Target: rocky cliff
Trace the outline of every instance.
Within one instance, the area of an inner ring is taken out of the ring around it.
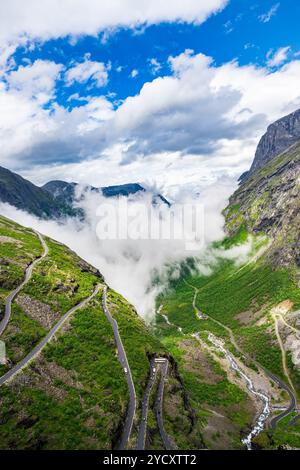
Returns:
[[[280,119],[268,127],[267,131],[261,139],[258,145],[253,163],[249,171],[241,176],[241,181],[245,180],[265,166],[270,161],[275,157],[281,154],[281,153],[300,140],[300,109]]]
[[[250,233],[266,233],[273,241],[267,257],[277,264],[286,265],[296,264],[300,267],[300,139],[298,142],[276,157],[272,156],[272,151],[276,152],[273,146],[270,154],[266,154],[264,166],[257,169],[239,188],[230,199],[229,206],[224,210],[227,231],[230,235],[237,233],[241,226],[245,226]],[[300,112],[298,116],[300,126]]]

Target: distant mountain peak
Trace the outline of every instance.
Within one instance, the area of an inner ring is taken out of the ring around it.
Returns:
[[[76,199],[76,189],[80,184],[73,182],[69,183],[61,180],[54,180],[47,183],[42,187],[39,187],[17,174],[5,168],[0,167],[0,202],[5,202],[17,208],[45,219],[57,219],[68,216],[84,218],[83,212],[80,208],[73,206]],[[123,196],[127,197],[141,192],[147,192],[147,189],[138,183],[126,184],[96,188],[92,186],[86,185],[87,189],[103,195],[108,198]],[[153,193],[152,201],[154,206],[161,202],[170,206],[170,203],[159,193]]]
[[[267,127],[267,131],[260,140],[256,152],[255,157],[249,172],[245,172],[240,178],[241,184],[255,173],[264,167],[271,160],[279,155],[300,140],[300,108],[294,112],[281,118]]]
[[[125,184],[102,187],[97,188],[93,186],[86,185],[86,188],[94,192],[101,193],[107,198],[123,196],[127,197],[138,193],[148,191],[141,184],[137,183],[128,183],[130,184]],[[58,180],[54,180],[47,183],[43,186],[43,189],[49,192],[56,200],[60,200],[65,203],[71,203],[75,200],[75,196],[76,188],[80,185],[77,183],[69,183],[62,181]],[[154,202],[156,204],[158,199],[165,204],[170,205],[170,204],[162,195],[158,193],[159,194],[153,194]]]

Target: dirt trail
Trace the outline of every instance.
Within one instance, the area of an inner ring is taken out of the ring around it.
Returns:
[[[282,359],[282,365],[284,373],[294,393],[296,393],[295,390],[293,383],[290,376],[289,370],[287,364],[286,353],[279,330],[278,318],[282,319],[281,315],[276,314],[272,314],[272,317],[274,321],[275,328],[275,332],[279,346],[281,351]]]

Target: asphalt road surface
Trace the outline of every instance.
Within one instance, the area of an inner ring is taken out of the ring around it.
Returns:
[[[0,386],[12,379],[20,372],[30,364],[39,354],[42,350],[53,337],[61,327],[75,311],[84,307],[89,303],[92,298],[96,296],[100,289],[101,285],[97,285],[93,293],[87,298],[80,303],[75,306],[66,313],[62,317],[39,344],[24,358],[17,364],[0,378]]]
[[[35,232],[39,238],[41,242],[42,246],[44,250],[42,256],[33,261],[27,268],[25,274],[25,278],[23,282],[7,297],[5,304],[5,314],[0,324],[0,337],[8,325],[11,315],[12,303],[18,294],[31,278],[34,267],[43,259],[48,255],[48,247],[42,236],[37,232]]]
[[[136,408],[136,396],[134,384],[131,371],[123,344],[119,333],[118,326],[117,322],[111,315],[107,306],[107,286],[105,286],[103,290],[103,295],[102,299],[103,309],[106,316],[112,327],[114,335],[117,348],[118,356],[119,361],[125,373],[128,386],[129,394],[129,404],[127,409],[127,413],[123,430],[122,435],[118,444],[117,445],[117,449],[121,450],[126,449],[131,434]]]
[[[293,417],[287,426],[288,427],[290,427],[296,425],[299,419],[300,419],[300,415],[296,415],[298,416]]]
[[[270,423],[271,429],[274,431],[277,426],[278,422],[285,417],[295,410],[297,405],[295,396],[293,392],[289,386],[276,376],[271,373],[267,371],[266,372],[270,377],[280,388],[285,390],[288,394],[290,398],[290,403],[288,407],[281,413],[273,418],[272,419]]]
[[[156,408],[156,412],[157,422],[163,443],[166,450],[174,450],[175,448],[168,435],[165,431],[163,423],[163,406],[164,386],[168,371],[168,361],[166,358],[165,361],[159,364],[161,371],[161,375],[155,408]]]
[[[149,403],[150,394],[157,377],[157,364],[152,360],[150,364],[150,375],[145,392],[142,404],[142,413],[141,420],[138,432],[137,445],[137,450],[144,450],[145,448],[146,435],[147,427],[147,423]]]

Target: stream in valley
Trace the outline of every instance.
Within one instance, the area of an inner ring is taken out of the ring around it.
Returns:
[[[248,377],[245,373],[240,367],[235,360],[223,346],[223,342],[210,333],[208,338],[211,343],[224,354],[230,365],[233,370],[237,371],[244,380],[246,382],[249,392],[258,398],[262,401],[264,405],[263,410],[260,414],[251,431],[246,438],[242,439],[242,443],[246,446],[248,450],[252,450],[252,442],[253,438],[259,434],[264,428],[266,422],[270,414],[270,399],[266,394],[262,392],[256,391],[253,383],[250,377]]]

